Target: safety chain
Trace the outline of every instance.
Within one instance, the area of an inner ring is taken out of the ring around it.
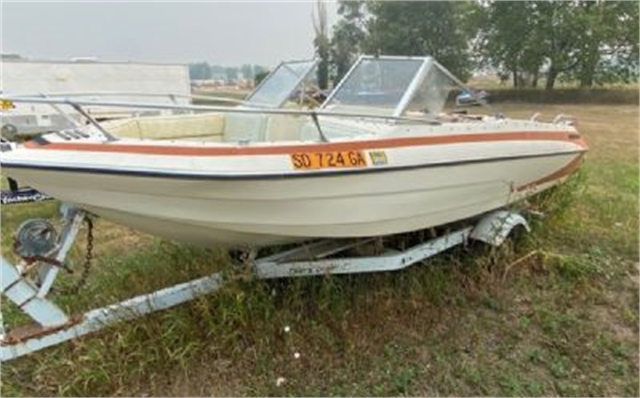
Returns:
[[[93,221],[88,215],[84,219],[87,224],[87,238],[86,251],[81,275],[75,284],[69,287],[63,289],[59,288],[53,288],[51,289],[53,293],[64,295],[74,295],[86,284],[90,270],[93,257]]]

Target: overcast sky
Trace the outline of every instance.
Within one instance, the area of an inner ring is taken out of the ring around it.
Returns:
[[[188,3],[184,2],[162,3],[138,2],[89,2],[41,3],[9,2],[2,0],[1,27],[1,53],[18,53],[29,58],[48,59],[68,59],[72,57],[96,57],[103,60],[118,61],[183,62],[206,61],[213,64],[232,65],[251,63],[272,66],[283,60],[313,57],[312,41],[314,36],[311,14],[315,4],[310,0],[286,1],[227,1]],[[330,26],[337,20],[336,2],[328,2],[328,13]]]

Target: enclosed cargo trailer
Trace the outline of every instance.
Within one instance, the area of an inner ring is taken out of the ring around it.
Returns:
[[[69,61],[37,60],[3,57],[1,61],[0,88],[5,95],[31,95],[43,93],[72,97],[81,93],[86,98],[92,95],[112,95],[119,100],[134,101],[143,99],[148,102],[151,97],[154,102],[169,104],[189,104],[190,86],[187,64],[168,64],[125,62],[107,62],[84,58],[77,58]],[[0,111],[2,132],[33,133],[58,129],[66,126],[71,122],[52,107],[45,104],[16,104],[11,107],[4,107]],[[134,116],[132,109],[123,108],[87,107],[86,111],[98,120],[102,120]],[[84,122],[80,114],[72,109],[63,109],[75,119]],[[171,112],[155,110],[151,113],[159,114]]]

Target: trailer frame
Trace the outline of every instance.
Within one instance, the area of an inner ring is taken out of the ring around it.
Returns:
[[[221,289],[228,281],[222,272],[181,283],[79,314],[67,314],[51,299],[47,297],[61,267],[42,262],[35,278],[28,276],[25,271],[27,265],[24,260],[15,265],[2,256],[0,260],[0,291],[35,322],[31,325],[17,327],[7,330],[0,314],[0,361],[7,361],[92,333],[97,332],[122,321],[131,320],[190,301]],[[529,230],[528,222],[517,212],[502,209],[488,213],[461,227],[403,250],[383,246],[381,252],[375,255],[359,256],[348,255],[349,250],[361,245],[373,244],[379,237],[356,239],[322,239],[301,244],[268,256],[247,259],[246,263],[256,279],[270,279],[335,274],[345,274],[398,271],[427,259],[453,247],[464,244],[470,239],[482,241],[495,246],[500,245],[517,225]],[[82,210],[62,203],[63,226],[56,249],[50,256],[60,263],[64,261],[77,236],[87,214]]]

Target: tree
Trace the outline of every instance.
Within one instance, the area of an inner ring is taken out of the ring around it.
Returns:
[[[316,6],[315,11],[312,16],[315,33],[314,45],[316,50],[316,53],[320,59],[318,66],[318,85],[320,89],[324,89],[328,88],[329,66],[329,56],[330,44],[328,34],[328,27],[326,5],[324,0],[316,0]]]
[[[340,0],[338,11],[342,18],[336,23],[331,44],[331,58],[337,77],[341,77],[356,55],[362,53],[400,55],[431,55],[464,81],[475,64],[494,67],[502,77],[511,76],[514,87],[536,87],[540,76],[546,77],[546,89],[553,89],[559,79],[578,81],[583,88],[608,82],[631,81],[638,76],[638,53],[639,12],[637,2],[572,0],[568,1],[513,1],[479,0],[462,2],[442,1],[419,2],[415,1],[352,1]]]
[[[249,64],[244,64],[240,67],[240,71],[244,79],[251,79],[254,77],[253,66]]]
[[[607,1],[533,1],[513,2],[491,1],[483,4],[484,19],[480,26],[477,51],[485,61],[501,70],[505,70],[512,74],[515,87],[536,86],[538,74],[544,69],[546,73],[546,89],[552,89],[559,78],[579,81],[582,87],[591,87],[594,83],[606,80],[628,80],[633,76],[637,76],[638,56],[638,6],[629,2]]]
[[[253,77],[254,87],[257,87],[262,81],[262,80],[268,76],[270,72],[264,67],[260,65],[254,64],[253,67],[253,73],[254,73]]]
[[[211,70],[209,64],[205,62],[201,62],[197,63],[189,64],[189,76],[191,80],[202,80],[211,78]]]
[[[226,71],[224,66],[218,65],[211,65],[210,67],[211,71],[211,75],[212,77],[221,76],[226,76]]]
[[[270,72],[267,70],[260,70],[258,73],[257,71],[254,77],[254,86],[256,87],[268,76]]]
[[[573,74],[569,78],[579,81],[581,87],[589,87],[607,82],[623,81],[627,83],[638,76],[638,27],[639,23],[638,6],[632,2],[606,2],[602,1],[596,2],[581,1],[576,14],[583,29],[585,38],[582,42],[579,49],[580,56],[578,64]]]
[[[533,2],[496,2],[477,10],[482,15],[477,22],[477,26],[483,27],[478,34],[475,48],[483,62],[511,75],[514,87],[536,86],[540,68],[544,61],[544,57],[539,42],[537,11]]]
[[[541,28],[537,31],[541,37],[540,43],[546,56],[548,64],[545,89],[552,90],[560,74],[570,72],[578,66],[579,62],[581,41],[585,40],[584,27],[575,15],[577,3],[573,2],[542,2],[533,4],[539,11],[539,24]]]
[[[264,72],[268,70],[263,66],[255,64],[254,66],[253,64],[253,70],[255,75]]]
[[[333,41],[334,64],[340,75],[351,58],[351,52],[363,52],[375,54],[398,55],[433,56],[442,64],[464,80],[469,76],[471,67],[469,43],[475,31],[468,28],[467,17],[471,15],[470,10],[474,5],[468,2],[435,1],[431,2],[405,1],[377,1],[355,2],[342,1],[339,5],[342,9],[343,19],[336,24]]]
[[[337,22],[333,28],[333,34],[331,40],[330,50],[331,62],[333,69],[333,79],[334,85],[338,83],[346,73],[355,60],[356,55],[361,54],[365,36],[365,14],[363,9],[364,4],[362,1],[340,0],[338,4],[338,14],[343,17]]]
[[[235,82],[238,78],[238,68],[234,67],[224,67],[227,83],[231,83]]]
[[[468,3],[445,1],[421,2],[414,1],[408,2],[375,1],[367,3],[367,7],[372,16],[367,26],[369,34],[365,41],[365,48],[366,52],[394,55],[432,56],[453,73],[462,79],[469,78],[471,64],[468,50],[470,37],[467,30],[460,28],[466,25],[465,19]]]

